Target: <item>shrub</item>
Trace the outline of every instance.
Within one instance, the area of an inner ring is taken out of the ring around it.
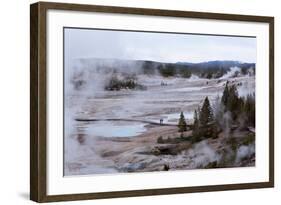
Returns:
[[[218,166],[217,161],[214,161],[209,163],[203,168],[209,169],[210,168],[217,168]]]
[[[255,140],[255,134],[254,133],[250,133],[243,139],[242,144],[248,146],[246,145],[252,144]]]
[[[164,140],[162,136],[161,136],[157,138],[157,143],[162,144],[164,143]]]
[[[232,137],[230,137],[228,138],[226,143],[230,146],[233,151],[236,151],[239,146],[239,144],[236,139],[237,138]]]

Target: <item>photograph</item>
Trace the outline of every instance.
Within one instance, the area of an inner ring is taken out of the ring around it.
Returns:
[[[187,33],[123,30],[70,27],[63,27],[63,34],[63,94],[63,112],[64,162],[63,166],[64,176],[157,172],[186,171],[198,169],[225,169],[247,167],[255,167],[256,163],[255,138],[256,107],[255,94],[256,85],[255,76],[256,72],[257,40],[256,36],[242,36],[199,33]]]

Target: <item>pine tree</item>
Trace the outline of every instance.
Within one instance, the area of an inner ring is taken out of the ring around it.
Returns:
[[[199,121],[197,111],[195,108],[194,115],[194,125],[195,127],[199,127]]]
[[[227,106],[229,98],[229,94],[228,81],[227,81],[225,86],[221,100],[222,103],[225,107],[226,110]]]
[[[221,102],[224,107],[224,112],[225,112],[229,111],[233,120],[236,121],[243,110],[243,99],[239,97],[236,85],[233,85],[229,86],[227,81],[225,88],[223,92],[223,95],[221,99]]]
[[[224,111],[224,106],[222,105],[221,98],[218,94],[213,105],[213,110],[214,120],[215,120],[217,125],[219,126],[222,123],[220,123],[223,117]]]
[[[255,126],[255,94],[250,94],[246,97],[243,109],[243,111],[246,116],[246,125],[251,126]]]
[[[208,98],[207,96],[204,101],[203,106],[197,110],[194,111],[194,119],[192,135],[192,143],[198,142],[205,139],[210,138],[216,138],[218,133],[218,129],[216,124],[214,120],[213,111]]]
[[[182,132],[187,131],[187,126],[183,112],[180,113],[180,118],[178,124],[179,132]]]
[[[197,110],[195,108],[194,114],[194,118],[193,129],[192,134],[193,136],[197,136],[199,133],[199,122]]]
[[[198,107],[196,111],[197,112],[197,116],[199,127],[200,125],[200,120],[199,120],[201,108],[200,109],[200,105],[198,105]]]
[[[235,85],[233,85],[229,87],[229,98],[226,107],[227,105],[227,110],[231,112],[233,120],[235,121],[238,117],[239,113],[240,114],[242,106],[241,105],[241,100],[239,98],[237,89]]]
[[[208,123],[213,122],[214,118],[213,117],[213,113],[208,97],[206,97],[204,101],[203,105],[201,109],[199,117],[200,125],[202,126],[206,126]]]

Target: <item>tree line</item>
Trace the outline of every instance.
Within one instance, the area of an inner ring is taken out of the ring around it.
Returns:
[[[242,63],[234,61],[215,61],[199,63],[164,63],[149,61],[144,61],[142,67],[144,74],[153,74],[158,73],[164,77],[172,77],[176,76],[186,78],[190,78],[192,74],[197,75],[198,77],[210,79],[214,78],[215,79],[222,77],[225,74],[233,67],[237,67],[241,68],[241,74],[243,75],[250,74],[254,74],[255,70],[255,64],[251,63]],[[253,73],[250,72],[253,71]]]

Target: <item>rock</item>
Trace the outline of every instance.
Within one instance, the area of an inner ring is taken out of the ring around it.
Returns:
[[[179,146],[177,145],[165,145],[161,146],[157,146],[155,147],[151,150],[152,154],[157,155],[175,155],[179,152],[179,148],[178,150]]]
[[[161,154],[161,151],[156,147],[154,147],[151,151],[151,153],[157,156]]]

